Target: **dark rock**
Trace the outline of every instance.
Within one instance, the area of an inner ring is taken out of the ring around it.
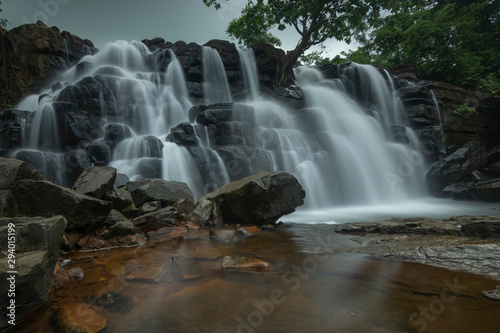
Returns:
[[[185,183],[172,181],[168,181],[161,179],[144,178],[140,180],[127,183],[127,189],[131,194],[137,208],[138,207],[147,202],[152,201],[161,201],[164,207],[169,206],[178,200],[186,198],[194,200],[192,192]]]
[[[73,184],[84,171],[86,169],[90,167],[91,163],[88,155],[86,151],[82,149],[78,149],[72,150],[67,151],[64,158],[67,169],[67,173],[65,177],[70,184]]]
[[[15,298],[16,304],[16,323],[18,323],[48,303],[50,296],[53,275],[58,259],[62,238],[66,225],[66,221],[61,215],[48,218],[0,218],[0,237],[7,242],[10,222],[15,225],[16,243],[16,267],[17,274],[15,278],[16,292]],[[7,273],[8,261],[7,252],[1,252],[0,257],[1,266],[5,268],[0,271],[0,278],[3,285],[7,286],[9,274]],[[7,304],[0,311],[3,318],[7,318]],[[0,328],[4,328],[7,323],[6,319],[0,324]]]
[[[111,152],[110,148],[106,143],[102,142],[93,142],[93,143],[86,145],[85,148],[91,162],[95,166],[104,166],[108,164],[111,160]]]
[[[105,126],[104,131],[104,140],[109,144],[112,149],[120,142],[125,139],[132,137],[132,133],[129,127],[123,124],[116,124],[112,123]]]
[[[11,191],[9,190],[0,190],[0,217],[12,217],[16,216],[17,206],[17,205]]]
[[[106,234],[106,238],[120,237],[137,233],[137,229],[133,223],[127,218],[119,212],[115,210],[111,210],[110,214],[106,218],[106,223],[112,223],[112,227],[110,228],[108,233]]]
[[[445,187],[442,191],[443,195],[450,196],[457,200],[475,200],[495,202],[500,202],[500,179],[495,179],[493,180],[487,180],[475,182],[466,182],[454,183]]]
[[[297,206],[302,205],[305,193],[295,177],[285,172],[262,172],[225,185],[201,198],[193,212],[189,215],[189,220],[215,226],[220,226],[227,224],[260,225],[276,222],[282,216],[293,212]]]
[[[175,208],[171,207],[166,207],[159,210],[149,213],[141,215],[134,219],[133,220],[134,225],[140,227],[143,232],[149,232],[147,231],[157,230],[166,227],[176,226],[178,221],[178,212]]]
[[[39,172],[24,161],[16,159],[12,159],[8,158],[0,157],[0,190],[7,190],[18,181],[25,179],[39,180],[43,180],[44,178]]]
[[[461,179],[467,175],[483,166],[487,160],[486,150],[484,146],[475,142],[470,142],[450,155],[441,160],[432,164],[426,174],[427,178],[434,189],[441,190],[446,186]]]
[[[116,178],[117,169],[107,166],[103,166],[101,167],[90,167],[85,170],[80,176],[75,183],[72,189],[77,192],[83,194],[99,199],[103,199],[106,193],[110,192],[113,188],[114,183]]]
[[[50,217],[54,215],[61,215],[65,217],[68,223],[68,229],[83,227],[102,220],[107,216],[112,207],[110,202],[96,199],[56,185],[47,181],[21,180],[14,185],[11,190],[18,204],[18,208],[21,213],[30,216],[41,216]]]
[[[197,123],[204,125],[216,124],[221,122],[225,122],[231,120],[232,114],[232,104],[230,108],[226,107],[218,109],[214,108],[208,108],[197,115],[196,120]]]
[[[190,123],[185,122],[175,126],[170,130],[170,134],[167,136],[166,140],[177,144],[181,146],[196,146],[199,144],[193,127]]]
[[[116,189],[120,187],[126,186],[127,184],[130,180],[126,174],[121,173],[117,173],[114,185],[112,186]]]
[[[121,211],[130,206],[134,204],[133,203],[132,197],[125,186],[123,186],[116,189],[114,189],[109,193],[105,195],[104,200],[111,201],[113,205],[113,208],[119,211]]]
[[[60,168],[57,154],[50,152],[44,152],[36,150],[21,149],[15,152],[16,153],[12,156],[16,159],[24,161],[28,163],[31,167],[35,168],[38,172],[42,174],[45,179],[54,182],[57,178]]]

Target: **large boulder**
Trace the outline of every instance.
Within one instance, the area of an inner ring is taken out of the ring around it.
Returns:
[[[44,178],[36,169],[32,168],[29,164],[24,161],[13,159],[8,158],[0,157],[0,190],[7,190],[18,181],[25,179],[39,180],[43,180]]]
[[[149,178],[145,178],[140,180],[127,183],[127,189],[130,193],[136,207],[140,207],[143,203],[154,201],[161,201],[163,207],[169,206],[178,200],[186,198],[194,200],[193,194],[185,182],[168,181],[161,179]]]
[[[11,189],[18,205],[19,211],[28,216],[39,216],[50,217],[56,215],[63,215],[66,219],[68,223],[68,229],[83,227],[102,220],[107,216],[112,207],[111,202],[96,199],[56,185],[47,181],[21,180],[14,185]]]
[[[443,159],[434,163],[429,169],[426,174],[432,188],[438,191],[450,184],[458,181],[484,165],[487,161],[488,155],[485,148],[482,144],[475,142],[470,142]]]
[[[73,190],[79,193],[94,197],[98,199],[102,199],[105,195],[107,193],[113,190],[113,186],[116,179],[117,169],[107,166],[103,166],[101,167],[89,167],[82,173],[73,186]]]
[[[296,207],[302,205],[305,196],[305,192],[295,177],[287,172],[261,172],[239,180],[229,183],[201,198],[196,207],[189,217],[190,221],[212,226],[220,226],[227,224],[260,225],[274,223],[282,216],[294,212]]]
[[[7,288],[8,278],[12,276],[8,271],[18,271],[15,275],[15,296],[8,301],[15,300],[15,322],[19,323],[30,314],[44,306],[49,300],[53,273],[58,260],[62,237],[66,226],[66,220],[61,216],[56,216],[49,218],[30,218],[26,217],[20,218],[0,218],[0,236],[6,245],[3,250],[7,250],[7,243],[8,235],[15,231],[16,256],[15,266],[10,267],[11,262],[8,261],[7,251],[0,253],[0,278]],[[6,315],[11,312],[7,308],[7,303],[1,303],[5,305],[0,311],[2,318],[10,318]],[[7,325],[7,321],[2,319],[1,329]],[[5,294],[1,297],[7,297],[7,290],[1,289]]]

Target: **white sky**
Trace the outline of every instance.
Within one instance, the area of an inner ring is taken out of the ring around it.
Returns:
[[[225,30],[231,19],[239,16],[247,1],[243,0],[222,1],[223,6],[219,11],[205,6],[202,0],[24,0],[2,0],[2,17],[8,19],[10,23],[7,30],[25,23],[34,23],[39,19],[49,26],[56,26],[82,38],[91,40],[97,48],[101,48],[107,43],[116,40],[134,40],[151,39],[155,37],[161,37],[170,42],[181,40],[203,44],[212,39],[223,39],[233,41],[226,35]],[[282,32],[276,30],[276,34],[282,41],[284,50],[290,50],[294,48],[300,37],[292,27]],[[355,49],[354,45],[349,46],[344,43],[333,40],[326,43],[326,56],[332,57],[344,50],[351,48]]]

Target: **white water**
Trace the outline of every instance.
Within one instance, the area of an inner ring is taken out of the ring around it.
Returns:
[[[326,80],[318,70],[300,67],[296,73],[297,84],[304,92],[306,106],[303,110],[295,111],[261,96],[254,56],[251,50],[239,50],[245,87],[248,91],[247,100],[241,104],[247,107],[245,113],[239,114],[235,111],[232,122],[227,124],[227,129],[236,135],[242,131],[250,131],[253,136],[241,138],[241,145],[217,146],[207,127],[192,123],[200,145],[196,147],[197,159],[192,154],[193,150],[166,141],[167,135],[173,127],[188,120],[188,110],[192,107],[182,67],[174,52],[169,52],[171,60],[164,73],[158,73],[156,63],[151,64],[151,59],[157,59],[141,42],[114,42],[97,55],[84,57],[82,68],[73,67],[61,75],[60,81],[73,85],[85,77],[97,75],[114,88],[106,97],[102,91],[99,97],[102,129],[114,123],[129,129],[129,137],[118,143],[109,164],[133,179],[144,177],[155,177],[186,182],[198,198],[221,185],[254,172],[285,170],[296,176],[306,191],[306,204],[295,214],[283,220],[326,222],[342,221],[342,216],[359,216],[358,211],[377,216],[381,210],[399,216],[422,207],[431,210],[430,205],[418,198],[427,197],[424,161],[419,151],[419,141],[414,131],[406,126],[407,118],[388,75],[371,66],[353,65],[344,69],[339,80]],[[49,89],[45,93],[50,94],[39,102],[39,95],[30,96],[20,103],[19,109],[34,111],[30,120],[23,123],[24,147],[40,152],[40,156],[54,165],[55,155],[64,156],[52,104],[61,90],[53,92]],[[232,98],[221,58],[215,49],[202,47],[203,84],[206,103],[232,102]],[[393,139],[394,128],[404,133],[409,142],[400,143]],[[57,171],[57,181],[61,182],[62,172]],[[355,102],[352,96],[360,96],[361,102]],[[96,138],[94,142],[101,142],[104,138]]]

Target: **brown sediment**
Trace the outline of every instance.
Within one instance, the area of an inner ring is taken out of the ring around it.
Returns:
[[[231,243],[213,240],[205,233],[195,232],[197,237],[191,237],[191,229],[181,238],[175,237],[135,246],[88,252],[70,252],[71,262],[62,267],[67,270],[78,266],[86,273],[82,280],[73,280],[57,290],[51,307],[36,319],[24,324],[19,332],[57,332],[51,320],[58,308],[71,303],[88,304],[107,320],[106,332],[274,332],[440,332],[493,332],[499,327],[500,301],[482,292],[496,290],[500,283],[495,277],[463,272],[459,266],[453,270],[422,264],[401,261],[397,254],[421,248],[428,252],[431,247],[481,245],[498,246],[498,241],[452,235],[344,234],[335,231],[336,226],[291,224],[282,228],[266,229],[254,235]],[[224,255],[258,259],[270,263],[269,272],[250,272],[222,269],[221,265]]]

